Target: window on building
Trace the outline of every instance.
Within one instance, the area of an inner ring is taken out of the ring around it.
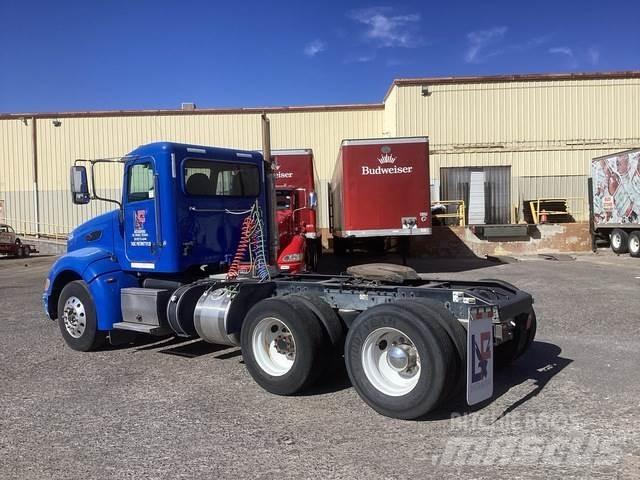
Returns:
[[[234,197],[251,196],[257,196],[260,191],[260,178],[257,166],[249,164],[203,160],[188,159],[184,165],[184,174],[185,190],[187,194],[199,196],[230,196]]]

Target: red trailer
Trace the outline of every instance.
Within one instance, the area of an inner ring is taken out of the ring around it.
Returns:
[[[376,238],[383,241],[385,237],[403,237],[431,234],[429,163],[428,137],[399,137],[395,138],[343,140],[330,185],[329,206],[330,229],[334,239],[334,248],[339,254],[346,246],[346,238]]]
[[[312,149],[272,150],[275,172],[277,204],[277,217],[281,250],[278,260],[278,265],[281,270],[292,272],[316,269],[321,249],[321,240],[317,223],[317,197],[316,193],[317,177],[314,166]]]

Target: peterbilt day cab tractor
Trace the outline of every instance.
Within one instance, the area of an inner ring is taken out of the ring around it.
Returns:
[[[313,153],[311,149],[272,150],[273,164],[277,202],[277,218],[281,251],[278,257],[278,266],[280,270],[295,273],[306,271],[316,271],[322,250],[321,237],[319,233],[316,208],[318,203],[316,189],[318,183],[313,160]]]
[[[244,362],[254,380],[267,391],[280,395],[294,395],[326,377],[339,362],[345,361],[349,378],[364,401],[381,414],[402,419],[417,418],[465,393],[470,405],[492,397],[494,363],[508,362],[524,352],[532,342],[536,324],[530,295],[507,283],[496,280],[477,282],[426,279],[407,267],[384,264],[360,265],[341,275],[279,274],[274,267],[278,252],[275,195],[270,151],[266,141],[265,153],[172,143],[156,143],[140,147],[120,160],[124,167],[123,192],[117,209],[79,225],[68,238],[68,252],[56,261],[47,277],[43,300],[48,317],[57,321],[64,340],[73,350],[86,351],[98,348],[107,340],[113,344],[123,343],[131,333],[196,338],[219,345],[241,346]],[[83,163],[76,161],[71,174],[72,200],[80,205],[99,197]],[[243,277],[236,266],[249,261],[251,274]],[[106,160],[90,160],[89,167]]]

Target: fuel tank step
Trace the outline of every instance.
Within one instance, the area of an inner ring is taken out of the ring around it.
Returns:
[[[119,322],[112,325],[114,329],[131,331],[140,333],[144,333],[154,335],[163,335],[172,333],[169,329],[156,325],[151,325],[139,323],[129,322]]]

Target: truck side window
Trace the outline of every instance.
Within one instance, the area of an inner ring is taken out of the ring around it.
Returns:
[[[187,194],[199,196],[258,196],[260,189],[259,172],[257,166],[248,164],[206,160],[189,159],[184,162],[184,174],[185,190]]]
[[[133,202],[153,198],[154,182],[154,173],[150,163],[134,164],[129,170],[128,187],[127,197],[129,202]]]

